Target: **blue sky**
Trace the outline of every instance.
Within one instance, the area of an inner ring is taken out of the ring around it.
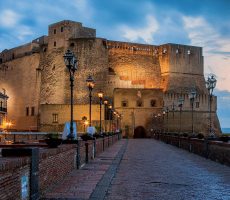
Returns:
[[[185,44],[199,46],[203,47],[205,75],[212,73],[216,74],[218,82],[215,93],[218,97],[218,113],[222,127],[230,127],[230,34],[230,0],[143,0],[73,0],[69,1],[61,0],[0,0],[0,51],[7,49],[29,42],[33,39],[42,35],[47,35],[47,26],[52,23],[65,19],[82,22],[84,26],[95,28],[97,31],[97,36],[113,40],[128,41],[154,44],[173,43]]]

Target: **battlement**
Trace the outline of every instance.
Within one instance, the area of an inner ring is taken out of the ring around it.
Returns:
[[[154,45],[150,45],[134,43],[125,42],[115,41],[107,40],[107,41],[106,45],[110,52],[113,53],[126,52],[124,53],[131,54],[154,55],[154,51],[155,52],[157,48],[158,47]]]
[[[30,55],[34,53],[38,53],[40,50],[40,44],[37,42],[32,42],[24,45],[20,46],[7,50],[7,49],[1,52],[0,55],[0,64],[3,63],[19,58]]]

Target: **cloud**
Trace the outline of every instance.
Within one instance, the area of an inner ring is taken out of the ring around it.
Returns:
[[[5,9],[7,10],[3,10],[0,15],[0,22],[1,26],[5,27],[6,28],[12,28],[16,26],[19,22],[21,18],[21,15],[20,15],[14,11],[9,9]]]
[[[27,26],[21,25],[20,27],[19,25],[17,38],[20,40],[24,40],[25,37],[29,36],[34,34],[31,29],[31,28]]]
[[[130,27],[126,25],[121,25],[119,29],[120,29],[122,33],[122,37],[128,40],[128,41],[132,41],[132,42],[140,40],[145,42],[146,43],[153,43],[154,39],[153,36],[155,32],[159,29],[159,26],[157,21],[154,16],[150,15],[147,15],[146,18],[146,26],[141,28],[136,28]]]
[[[230,92],[229,92],[225,90],[215,90],[214,93],[218,96],[217,107],[218,115],[221,116],[221,127],[225,127],[227,128],[229,127],[230,117],[229,113],[230,111]]]
[[[189,38],[191,42],[191,45],[199,46],[203,47],[204,55],[204,59],[205,73],[212,73],[216,74],[217,78],[217,88],[230,91],[230,79],[229,75],[230,65],[230,58],[229,54],[230,50],[230,39],[222,36],[219,32],[217,32],[216,28],[206,21],[204,17],[193,17],[183,16],[182,19],[184,23],[184,28],[187,32]]]

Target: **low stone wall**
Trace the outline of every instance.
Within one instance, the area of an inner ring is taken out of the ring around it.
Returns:
[[[27,156],[23,156],[23,154],[19,154],[17,157],[12,155],[8,156],[3,152],[3,148],[1,153],[5,156],[0,157],[0,200],[19,199],[37,199],[47,190],[54,184],[62,179],[75,168],[79,168],[91,160],[95,158],[95,156],[102,152],[111,145],[118,141],[120,137],[119,135],[114,135],[109,137],[99,138],[94,140],[82,141],[82,139],[79,143],[79,147],[77,144],[65,144],[61,145],[57,148],[26,148],[32,155],[24,154]],[[22,149],[16,148],[18,149],[13,148],[17,153]],[[108,141],[110,141],[109,146]]]
[[[166,135],[160,134],[156,134],[155,136],[154,134],[154,139],[160,140],[168,144],[170,144],[186,150],[199,155],[210,159],[217,162],[230,166],[230,143],[225,142],[208,140],[192,138],[183,137]]]

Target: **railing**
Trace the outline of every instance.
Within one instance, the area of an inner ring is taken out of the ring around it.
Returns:
[[[0,112],[7,112],[7,108],[1,107],[0,108]]]
[[[205,139],[191,138],[187,137],[177,136],[162,134],[154,134],[154,139],[160,140],[168,144],[170,144],[178,147],[179,148],[184,149],[195,154],[202,156],[229,166],[230,166],[230,157],[227,155],[230,155],[230,142],[217,141]]]

